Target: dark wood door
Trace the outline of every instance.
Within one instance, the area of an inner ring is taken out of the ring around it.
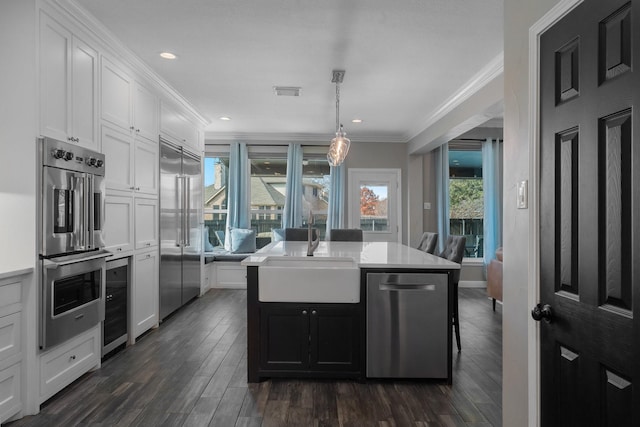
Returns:
[[[357,306],[347,304],[343,307],[335,306],[320,306],[311,308],[310,323],[310,359],[311,369],[317,371],[346,372],[355,372],[360,370],[360,351],[361,331],[360,320],[361,316]]]
[[[293,304],[274,304],[264,304],[260,309],[260,366],[262,370],[294,371],[307,370],[309,366],[309,308],[305,306],[300,306]]]
[[[551,322],[540,321],[541,355],[541,426],[640,426],[640,394],[636,379],[640,378],[640,327],[640,147],[639,109],[640,73],[640,0],[586,0],[541,36],[540,60],[541,150],[540,208],[541,220],[540,252],[541,290],[540,303],[551,307]]]

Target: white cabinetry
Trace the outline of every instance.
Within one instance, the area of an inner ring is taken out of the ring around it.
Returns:
[[[43,402],[61,390],[89,370],[100,366],[101,342],[101,326],[98,325],[88,331],[40,355],[40,402]]]
[[[135,199],[135,249],[145,249],[159,245],[158,244],[158,221],[159,217],[158,204],[158,199],[143,198],[139,197]]]
[[[102,60],[102,119],[118,126],[134,134],[142,136],[157,143],[158,135],[158,97],[150,90],[130,76],[125,70],[103,55]]]
[[[150,90],[132,78],[126,70],[104,56],[102,62],[102,144],[106,168],[105,184],[107,192],[105,203],[105,240],[107,248],[119,256],[131,254],[134,260],[131,287],[130,320],[130,340],[132,344],[141,333],[158,324],[158,278],[159,274],[158,243],[159,208],[158,203],[159,181],[159,152],[158,97]]]
[[[162,136],[181,145],[189,147],[199,153],[202,151],[200,133],[196,125],[188,119],[175,108],[163,99],[160,103],[160,132]]]
[[[131,315],[132,323],[132,335],[131,339],[134,340],[147,330],[157,325],[159,320],[158,312],[159,308],[159,290],[158,286],[159,278],[159,257],[157,249],[145,252],[137,253],[135,256],[132,290],[132,311]]]
[[[4,421],[19,413],[22,409],[23,348],[21,339],[23,334],[22,321],[24,276],[18,276],[0,279],[0,421]]]
[[[159,177],[158,169],[159,165],[159,150],[157,142],[152,142],[141,137],[134,136],[118,128],[103,124],[102,131],[102,144],[106,167],[105,184],[107,191],[111,190],[140,193],[157,197]]]
[[[134,198],[130,196],[107,195],[105,198],[105,213],[104,236],[106,247],[105,249],[116,254],[134,250],[134,231],[133,227],[134,213]]]
[[[136,81],[133,100],[134,102],[134,118],[135,132],[139,135],[157,143],[159,134],[159,124],[158,113],[159,104],[158,97],[150,90],[140,83]]]
[[[97,111],[98,107],[98,56],[97,51],[47,14],[41,10],[40,15],[40,46],[39,50],[40,82],[40,131],[42,135],[79,144],[98,151]]]
[[[101,117],[106,120],[125,129],[133,130],[132,115],[132,97],[133,79],[124,71],[104,56],[102,57],[101,98]]]
[[[134,146],[134,164],[133,171],[135,192],[144,194],[158,196],[159,186],[159,141],[150,142],[142,138],[136,138]]]

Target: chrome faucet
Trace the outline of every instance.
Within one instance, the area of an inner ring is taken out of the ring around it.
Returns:
[[[308,225],[308,239],[307,256],[313,256],[314,251],[318,247],[319,243],[319,237],[314,240],[313,237],[313,230],[312,226],[316,223],[315,222],[312,212],[310,210],[309,214]]]

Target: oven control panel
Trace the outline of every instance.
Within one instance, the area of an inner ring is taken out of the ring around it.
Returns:
[[[97,175],[104,175],[105,163],[105,155],[89,149],[50,138],[44,138],[42,147],[43,153],[43,166],[49,166]]]

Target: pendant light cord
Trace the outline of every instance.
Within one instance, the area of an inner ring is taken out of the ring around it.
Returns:
[[[340,132],[340,127],[339,114],[339,106],[340,94],[339,83],[336,82],[336,132]]]

